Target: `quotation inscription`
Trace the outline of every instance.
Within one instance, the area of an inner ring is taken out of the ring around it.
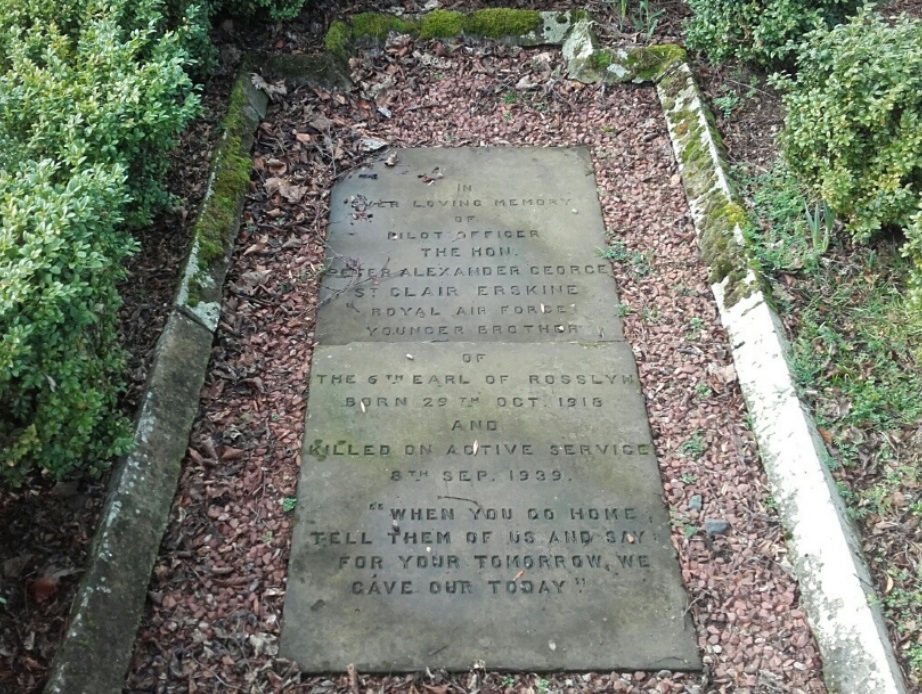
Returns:
[[[638,382],[625,345],[606,355],[599,370],[548,369],[517,360],[523,348],[495,347],[468,350],[463,344],[447,352],[426,348],[414,355],[376,347],[376,361],[355,360],[352,368],[332,368],[320,357],[312,377],[312,398],[321,398],[320,420],[304,443],[305,460],[337,466],[361,466],[372,487],[385,490],[362,509],[362,526],[330,526],[318,519],[304,538],[307,551],[322,552],[336,573],[331,580],[341,600],[380,596],[409,601],[473,596],[490,600],[512,596],[556,599],[590,590],[617,590],[627,579],[640,580],[663,563],[663,541],[649,510],[633,504],[634,491],[614,485],[593,494],[621,502],[602,505],[547,502],[564,497],[583,496],[587,464],[619,465],[624,461],[654,461],[654,451],[646,427],[591,427],[582,423],[587,414],[613,413],[639,398]],[[530,502],[494,505],[489,501],[519,488]],[[428,440],[407,432],[412,421],[425,421]],[[393,503],[406,496],[440,502],[432,505]],[[592,355],[579,346],[559,346],[561,353]],[[390,368],[376,369],[374,363],[389,364]]]

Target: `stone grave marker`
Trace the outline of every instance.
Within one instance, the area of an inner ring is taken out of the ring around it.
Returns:
[[[480,149],[403,149],[342,181],[333,191],[328,264],[313,361],[281,645],[282,654],[309,671],[340,671],[352,662],[361,671],[385,672],[429,668],[465,670],[481,660],[488,668],[524,670],[699,669],[695,632],[688,621],[653,445],[630,346],[623,341],[613,280],[595,251],[605,240],[589,157],[585,149]]]

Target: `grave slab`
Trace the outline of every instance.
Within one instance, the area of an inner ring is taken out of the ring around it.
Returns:
[[[652,441],[630,347],[624,343],[456,343],[358,344],[317,348],[314,358],[280,652],[308,671],[340,671],[353,662],[360,671],[388,672],[429,667],[464,671],[480,660],[489,668],[530,670],[693,669],[700,667],[695,634],[688,620]]]
[[[434,341],[523,342],[615,341],[623,339],[609,263],[598,254],[605,237],[590,156],[586,148],[483,148],[426,148],[394,150],[336,184],[332,196],[327,261],[316,332],[319,344],[344,344],[357,341],[390,342]]]

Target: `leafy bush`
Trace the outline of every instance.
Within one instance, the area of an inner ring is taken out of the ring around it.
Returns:
[[[129,1],[87,0],[84,23],[75,37],[62,33],[54,23],[42,24],[37,21],[27,28],[12,24],[0,33],[0,52],[8,69],[0,77],[0,132],[19,143],[17,158],[61,160],[70,170],[84,163],[120,164],[126,169],[132,205],[126,220],[131,226],[149,224],[152,214],[168,200],[162,184],[168,161],[166,155],[175,143],[176,137],[196,111],[198,99],[191,92],[191,82],[183,68],[188,61],[175,32],[156,37],[153,27],[161,16],[152,13],[148,29],[129,28],[142,22],[129,11]]]
[[[91,467],[125,448],[125,422],[112,414],[123,362],[116,334],[116,313],[119,303],[114,284],[121,275],[120,262],[134,247],[131,238],[116,231],[126,199],[123,170],[117,166],[85,166],[70,170],[49,160],[38,162],[25,160],[15,167],[0,166],[0,348],[0,479],[18,485],[35,466],[58,478],[77,468]]]
[[[705,52],[711,61],[720,63],[734,59],[760,66],[781,65],[791,60],[802,35],[817,26],[833,26],[852,14],[863,4],[865,0],[687,0],[693,15],[686,28],[686,39],[689,47]]]
[[[48,0],[9,0],[0,21],[0,479],[18,485],[35,468],[57,479],[78,468],[97,468],[125,447],[125,421],[115,413],[115,401],[122,384],[123,353],[118,344],[116,314],[119,302],[115,286],[122,274],[122,261],[135,245],[126,229],[146,223],[168,197],[162,184],[169,150],[198,105],[184,67],[188,64],[182,32],[165,32],[160,0],[72,0],[58,6]]]
[[[847,24],[811,33],[798,57],[798,76],[779,81],[787,90],[784,100],[788,112],[780,140],[790,169],[846,220],[849,233],[858,241],[866,241],[884,227],[904,229],[908,240],[903,252],[913,257],[922,277],[922,91],[922,25],[904,17],[891,25],[870,12],[862,12]]]

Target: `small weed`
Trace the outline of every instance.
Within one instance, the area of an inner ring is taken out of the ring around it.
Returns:
[[[710,396],[713,392],[711,388],[706,383],[700,382],[695,385],[695,390],[696,394],[699,399],[705,399]]]
[[[697,340],[700,336],[701,331],[704,326],[704,321],[699,317],[694,317],[689,321],[688,328],[688,337],[692,340]]]
[[[601,258],[617,262],[623,262],[631,257],[631,253],[629,252],[625,243],[622,241],[615,240],[606,248],[597,248],[596,253]]]
[[[549,681],[544,678],[538,677],[535,679],[534,686],[535,692],[538,694],[548,694],[550,690],[549,689]]]
[[[688,485],[693,484],[698,481],[698,476],[691,473],[685,472],[681,474],[680,479],[682,483]]]
[[[511,105],[517,103],[518,99],[517,93],[513,91],[507,91],[502,95],[501,100],[502,104]]]
[[[753,218],[743,231],[754,253],[755,258],[763,272],[770,276],[777,273],[803,270],[812,271],[816,269],[819,256],[816,245],[810,247],[808,240],[811,236],[804,213],[804,195],[799,183],[785,165],[778,163],[770,171],[754,176],[748,176],[742,171],[737,171],[737,178],[743,182],[744,190],[753,212]]]
[[[624,304],[619,304],[617,308],[617,313],[618,317],[625,317],[631,313],[631,309],[628,305]]]
[[[724,119],[729,119],[733,112],[742,102],[741,97],[736,93],[732,91],[728,91],[713,98],[712,103],[720,110],[721,114]]]
[[[612,0],[612,6],[618,21],[619,30],[623,31],[628,26],[629,20],[629,13],[628,9],[630,0]]]
[[[643,306],[640,310],[638,315],[644,323],[653,324],[659,320],[661,313],[656,307]]]
[[[653,268],[651,262],[652,256],[652,252],[630,251],[624,242],[619,240],[614,240],[607,248],[597,248],[596,252],[599,257],[619,263],[626,263],[636,277],[642,277],[648,276],[652,272]]]
[[[318,264],[311,264],[300,271],[297,277],[297,282],[312,281],[320,277],[327,272],[328,268],[323,262]]]
[[[635,276],[639,278],[645,277],[651,274],[653,270],[653,267],[650,261],[652,257],[652,254],[648,252],[634,252],[630,259],[629,264]]]
[[[682,455],[691,459],[696,460],[700,459],[705,452],[707,447],[701,429],[695,429],[690,437],[679,446],[679,450]]]
[[[818,256],[824,254],[828,249],[835,222],[835,214],[825,202],[816,203],[812,211],[805,200],[804,211],[814,253]]]
[[[654,11],[650,6],[649,0],[637,0],[635,9],[630,8],[630,0],[611,0],[612,7],[615,13],[618,24],[619,31],[625,31],[629,25],[633,27],[634,31],[643,34],[649,40],[659,23],[661,16],[665,13],[664,9]]]
[[[292,512],[296,508],[297,504],[297,497],[286,497],[281,500],[281,505],[284,513],[288,513]]]

